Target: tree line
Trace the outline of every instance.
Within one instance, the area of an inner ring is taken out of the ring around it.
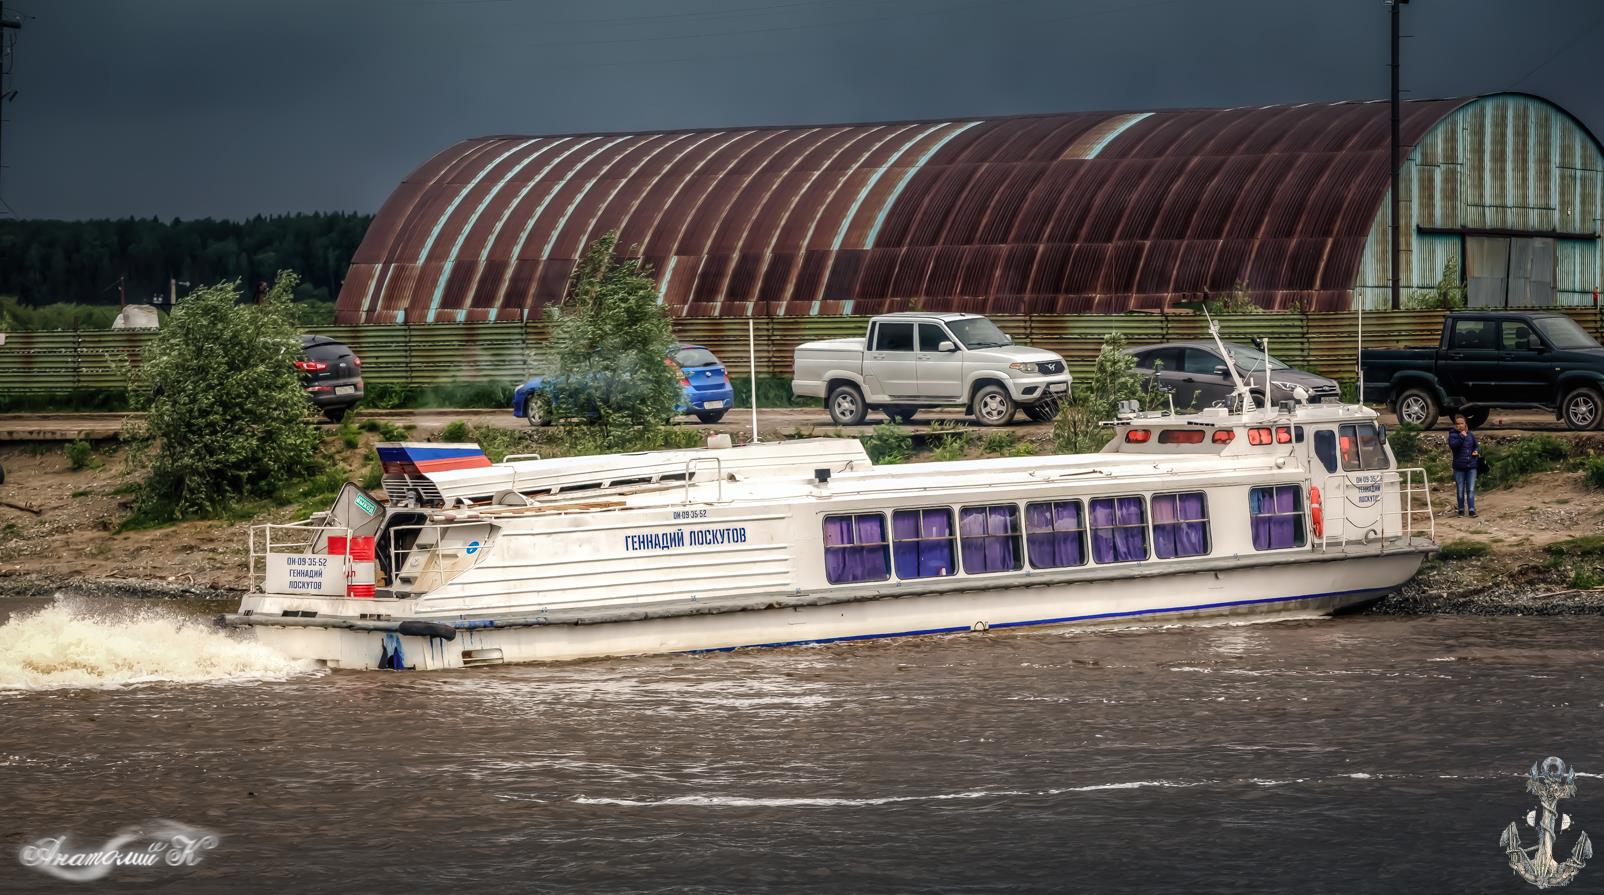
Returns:
[[[38,308],[51,304],[118,305],[120,285],[130,302],[150,303],[153,296],[167,297],[170,278],[190,285],[177,287],[180,300],[190,289],[238,279],[249,296],[259,283],[272,283],[280,270],[293,270],[302,277],[294,295],[297,301],[330,302],[336,295],[355,251],[372,219],[372,215],[337,212],[254,217],[243,221],[204,219],[163,221],[153,218],[69,221],[34,219],[0,220],[0,295],[15,296],[22,305]]]

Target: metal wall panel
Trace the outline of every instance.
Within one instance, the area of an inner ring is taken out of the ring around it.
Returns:
[[[1346,307],[1356,298],[1373,307],[1387,283],[1387,106],[1382,103],[1312,103],[1258,108],[1022,116],[979,120],[471,140],[438,154],[401,184],[376,218],[338,301],[340,321],[425,320],[431,315],[516,317],[556,298],[582,247],[606,229],[620,229],[622,244],[656,260],[664,300],[674,313],[732,314],[753,301],[797,316],[919,298],[925,307],[1076,308],[1166,307],[1246,283],[1260,306]],[[1416,227],[1597,233],[1600,225],[1600,149],[1591,135],[1563,111],[1536,97],[1505,94],[1476,99],[1409,102],[1404,108],[1403,135],[1412,148],[1402,199],[1406,288],[1424,288],[1438,277],[1438,255],[1414,249]],[[1574,302],[1582,273],[1599,267],[1580,245],[1556,249],[1559,299]]]

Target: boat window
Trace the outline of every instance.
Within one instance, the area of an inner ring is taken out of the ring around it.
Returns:
[[[1160,431],[1158,439],[1160,444],[1199,444],[1203,442],[1203,431],[1199,429],[1166,429]]]
[[[1020,551],[1018,509],[1013,503],[979,507],[965,507],[960,510],[959,527],[964,572],[972,574],[1019,570],[1022,566]]]
[[[1099,498],[1090,500],[1091,538],[1092,556],[1096,563],[1110,563],[1140,561],[1147,559],[1147,530],[1143,499],[1139,496]]]
[[[1377,428],[1374,424],[1361,424],[1339,426],[1339,441],[1342,453],[1342,464],[1345,471],[1390,469],[1390,461],[1381,442]]]
[[[1274,436],[1271,428],[1267,427],[1253,427],[1248,430],[1248,439],[1250,444],[1258,446],[1269,445],[1274,442]]]
[[[1206,555],[1210,552],[1207,508],[1204,492],[1198,492],[1155,495],[1151,500],[1152,509],[1154,552],[1158,559]]]
[[[1279,485],[1251,488],[1250,493],[1250,522],[1253,546],[1257,550],[1271,550],[1305,546],[1302,488],[1298,485]],[[1328,429],[1317,432],[1317,445],[1321,434],[1330,435]]]
[[[881,322],[878,326],[875,344],[873,350],[878,351],[912,352],[914,348],[914,324],[910,322]]]
[[[1305,442],[1305,431],[1303,426],[1294,426],[1294,442],[1300,444]]]
[[[952,525],[952,510],[948,508],[897,510],[892,517],[893,563],[897,578],[910,579],[950,576],[956,572],[955,552]]]
[[[1214,432],[1212,438],[1212,443],[1219,444],[1228,444],[1232,442],[1235,434],[1233,429],[1221,429]]]
[[[878,513],[826,516],[824,520],[825,561],[827,580],[833,584],[886,580],[889,576],[889,552],[886,537],[884,516]]]
[[[1027,554],[1032,567],[1043,569],[1085,565],[1085,526],[1081,502],[1077,500],[1032,503],[1026,504],[1025,517]]]
[[[1339,433],[1339,446],[1343,470],[1355,470],[1360,469],[1360,463],[1356,435],[1354,426],[1340,426]]]
[[[1334,473],[1338,470],[1335,432],[1329,429],[1322,429],[1315,432],[1315,452],[1325,469],[1327,473]]]

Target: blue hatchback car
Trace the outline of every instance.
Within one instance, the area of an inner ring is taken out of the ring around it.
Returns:
[[[714,423],[721,419],[733,404],[733,389],[723,364],[705,346],[680,344],[669,348],[666,360],[679,374],[681,397],[675,408],[677,414],[693,414],[704,423]],[[551,385],[545,376],[536,376],[515,389],[512,406],[514,416],[527,419],[532,426],[550,425],[550,400],[530,400],[544,396]]]

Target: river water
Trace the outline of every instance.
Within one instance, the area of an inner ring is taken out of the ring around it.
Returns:
[[[0,813],[0,891],[399,892],[1509,892],[1532,891],[1509,872],[1498,835],[1533,807],[1522,775],[1535,759],[1558,754],[1582,771],[1561,858],[1579,829],[1604,833],[1604,656],[1604,618],[1368,617],[1088,633],[1047,630],[427,674],[307,671],[204,625],[209,606],[64,599],[0,601]],[[123,828],[163,818],[218,837],[192,867],[119,867],[91,885],[57,880],[21,863],[20,848],[65,833],[73,849],[94,849]],[[1567,892],[1604,892],[1604,855]]]

